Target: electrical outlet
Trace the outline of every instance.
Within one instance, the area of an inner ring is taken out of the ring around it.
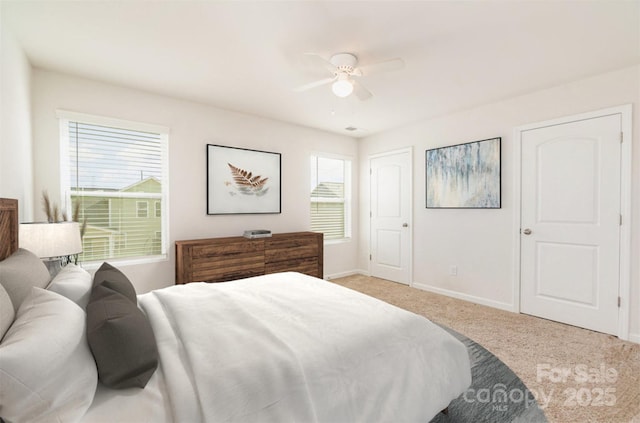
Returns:
[[[457,265],[452,265],[450,266],[450,270],[449,272],[450,276],[457,276],[457,274],[458,270]]]

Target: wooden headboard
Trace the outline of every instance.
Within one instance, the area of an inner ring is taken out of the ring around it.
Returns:
[[[10,199],[0,198],[0,260],[2,260],[9,256],[18,249],[18,232],[19,228],[18,207],[18,200],[14,199]]]

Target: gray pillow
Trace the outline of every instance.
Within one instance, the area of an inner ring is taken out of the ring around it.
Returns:
[[[113,289],[105,282],[92,288],[91,297],[86,309],[87,317],[87,337],[89,345],[97,365],[99,380],[107,387],[118,389],[134,387],[144,388],[158,366],[158,352],[155,338],[151,326],[143,312],[129,298]]]
[[[15,317],[15,312],[10,298],[7,293],[5,289],[0,284],[0,342],[11,325]]]
[[[120,270],[106,262],[104,262],[94,275],[93,284],[94,287],[102,284],[125,296],[136,305],[137,303],[137,298],[135,289],[129,280]]]
[[[48,269],[39,257],[27,250],[23,249],[19,249],[0,263],[0,284],[2,284],[10,298],[13,304],[14,311],[17,311],[22,302],[31,291],[32,287],[44,288],[48,285],[51,278]]]

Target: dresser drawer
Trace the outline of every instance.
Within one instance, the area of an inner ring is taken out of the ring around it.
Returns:
[[[265,262],[270,263],[286,261],[312,257],[315,258],[319,256],[319,250],[322,244],[318,242],[317,234],[308,235],[306,234],[292,235],[285,237],[274,237],[265,241]]]
[[[270,273],[284,272],[291,271],[298,272],[321,278],[322,276],[319,271],[319,269],[317,257],[312,257],[308,258],[294,259],[292,260],[268,263],[265,266],[265,273],[269,274]]]
[[[264,274],[265,270],[264,257],[263,253],[257,254],[237,254],[218,256],[207,256],[192,260],[192,272],[191,281],[219,282],[232,280]]]
[[[248,255],[259,255],[264,257],[264,248],[265,250],[264,240],[250,240],[241,239],[233,241],[228,241],[217,243],[198,245],[191,246],[191,257],[194,259],[225,256]]]

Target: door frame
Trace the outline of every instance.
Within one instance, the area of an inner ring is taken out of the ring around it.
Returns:
[[[408,166],[409,178],[409,187],[408,206],[409,214],[408,219],[409,229],[409,241],[408,262],[408,278],[409,276],[408,286],[413,287],[413,198],[413,147],[406,147],[400,149],[373,154],[368,156],[369,182],[369,217],[368,250],[371,255],[372,239],[372,208],[371,199],[372,181],[371,177],[372,171],[372,160],[384,157],[403,153],[407,153],[409,157]],[[372,264],[371,259],[368,259],[367,273],[371,276]]]
[[[620,229],[619,288],[620,305],[618,309],[618,327],[617,336],[623,340],[629,340],[631,257],[631,224],[632,216],[631,212],[632,154],[632,104],[619,106],[525,125],[514,128],[514,180],[513,251],[514,272],[513,277],[513,311],[520,314],[521,282],[521,199],[522,135],[524,131],[600,117],[619,114],[621,118],[621,153],[620,168],[621,186],[620,207],[622,218]]]

